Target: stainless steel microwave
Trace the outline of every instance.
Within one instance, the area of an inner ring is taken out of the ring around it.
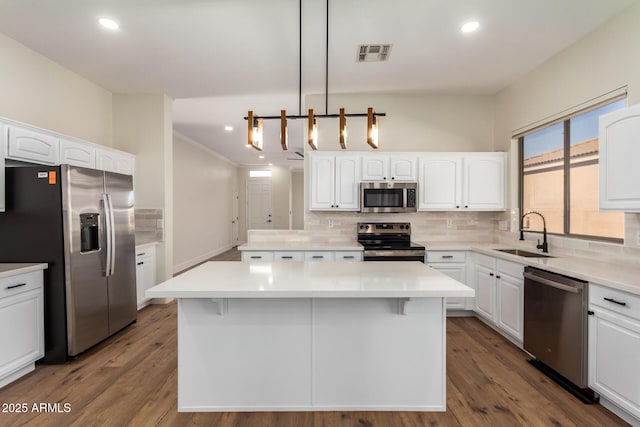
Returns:
[[[417,183],[413,182],[406,183],[390,182],[362,182],[360,185],[360,195],[361,199],[360,212],[379,213],[392,213],[417,212]]]

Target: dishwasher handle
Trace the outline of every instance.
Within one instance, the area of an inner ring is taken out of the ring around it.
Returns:
[[[549,286],[568,292],[577,294],[581,292],[582,289],[568,285],[562,284],[542,277],[525,271],[524,275],[525,279],[529,279],[543,284]]]

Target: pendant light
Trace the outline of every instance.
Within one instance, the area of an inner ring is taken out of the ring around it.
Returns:
[[[287,151],[288,149],[288,132],[287,123],[286,110],[281,110],[280,134],[281,146],[283,151]]]
[[[342,149],[346,149],[347,147],[347,131],[346,124],[345,109],[340,107],[339,112],[339,142]]]
[[[377,116],[370,106],[367,113],[367,142],[373,149],[378,149],[378,120]]]
[[[248,145],[254,148],[259,151],[263,151],[263,119],[254,117],[253,111],[248,111]]]
[[[317,122],[314,113],[313,109],[309,109],[308,114],[308,143],[310,147],[314,150],[318,150],[318,135]]]

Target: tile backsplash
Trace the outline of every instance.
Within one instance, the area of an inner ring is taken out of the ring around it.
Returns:
[[[136,243],[138,244],[155,241],[160,242],[164,240],[164,209],[141,209],[135,208],[135,227]]]

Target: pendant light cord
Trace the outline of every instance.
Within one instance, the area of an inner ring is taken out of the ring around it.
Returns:
[[[328,61],[329,39],[329,0],[326,0],[326,39],[325,62],[325,115],[328,115]]]

